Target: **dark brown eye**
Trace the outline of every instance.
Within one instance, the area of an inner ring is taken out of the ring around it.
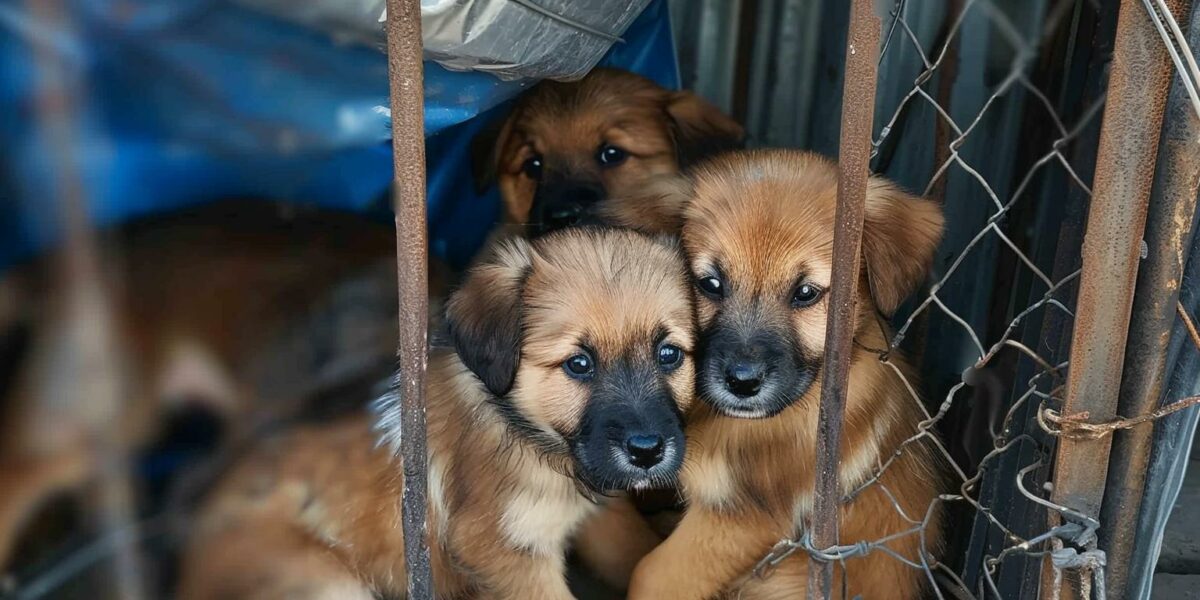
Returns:
[[[696,277],[696,285],[705,295],[715,300],[721,300],[725,295],[725,283],[718,277],[710,275]]]
[[[800,308],[810,306],[818,301],[822,294],[823,290],[815,285],[807,283],[802,283],[794,290],[791,301],[792,308]]]
[[[534,180],[539,180],[542,174],[542,158],[540,155],[536,155],[524,161],[526,162],[522,166],[522,170],[526,176]]]
[[[657,353],[659,366],[665,372],[670,372],[675,370],[682,363],[683,353],[679,347],[666,343],[659,346]]]
[[[610,144],[605,144],[600,148],[597,159],[600,164],[605,167],[612,167],[624,162],[628,155],[626,151]]]
[[[591,359],[588,355],[582,353],[572,356],[563,363],[563,367],[568,376],[578,380],[585,381],[590,380],[594,374],[594,365]]]

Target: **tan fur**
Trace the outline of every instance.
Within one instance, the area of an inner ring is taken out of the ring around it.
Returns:
[[[745,135],[741,126],[689,91],[672,92],[636,74],[600,67],[578,82],[564,83],[544,80],[520,99],[500,128],[493,144],[483,143],[481,180],[496,178],[505,208],[505,222],[512,224],[528,223],[537,183],[522,172],[523,163],[535,154],[543,157],[547,171],[556,169],[603,184],[608,198],[603,207],[607,216],[615,223],[653,233],[678,232],[678,205],[660,204],[642,194],[637,203],[624,202],[657,178],[678,173],[681,167],[712,150],[737,147]],[[603,169],[596,161],[597,151],[605,142],[626,150],[630,156],[621,165]]]
[[[567,377],[561,366],[585,338],[601,364],[618,355],[654,361],[654,339],[660,331],[689,355],[693,345],[690,295],[678,250],[630,231],[576,231],[560,232],[532,243],[517,239],[501,245],[473,270],[447,305],[452,330],[476,333],[522,324],[516,371],[507,400],[551,450],[540,449],[529,436],[516,434],[484,386],[505,384],[471,373],[457,353],[436,352],[430,360],[427,393],[429,460],[429,541],[438,598],[571,598],[565,579],[565,554],[574,533],[596,539],[586,556],[609,581],[623,586],[636,560],[596,534],[614,523],[623,529],[617,544],[630,544],[644,552],[657,542],[630,506],[614,506],[610,515],[576,486],[569,457],[553,448],[565,444],[564,433],[578,426],[585,395],[579,383]],[[405,579],[400,512],[402,481],[392,430],[377,444],[365,418],[296,432],[253,455],[215,493],[185,556],[181,598],[231,598],[224,581],[261,581],[263,590],[356,578],[362,591],[402,596]],[[690,359],[667,379],[679,411],[690,408],[694,379]],[[331,578],[323,568],[311,574],[290,562],[302,559],[298,565],[338,563],[342,570]],[[290,535],[279,554],[254,542],[260,531],[270,532],[269,545]],[[259,590],[239,588],[234,597],[258,597]],[[229,555],[234,551],[246,553],[245,561]]]
[[[779,540],[796,536],[811,519],[817,418],[821,382],[820,375],[804,395],[778,415],[764,419],[739,419],[721,415],[702,402],[688,418],[689,451],[681,484],[689,506],[677,530],[636,568],[629,597],[635,599],[709,598],[723,594],[745,598],[793,598],[805,595],[808,556],[800,551],[784,562],[769,579],[752,579],[751,570]],[[744,286],[759,303],[787,297],[800,275],[826,290],[831,276],[833,221],[836,198],[836,167],[830,161],[800,151],[755,151],[726,155],[696,170],[684,221],[683,243],[695,274],[720,264],[731,286]],[[864,263],[842,443],[839,476],[844,494],[866,482],[915,430],[922,413],[896,373],[867,348],[886,347],[874,313],[878,309],[891,312],[921,282],[940,236],[942,219],[937,205],[906,195],[881,179],[873,178],[868,192],[863,249]],[[879,480],[841,508],[839,536],[842,544],[870,541],[912,530],[887,544],[895,553],[917,563],[936,555],[941,526],[937,511],[922,534],[917,528],[938,492],[940,464],[926,442],[910,444]],[[876,549],[865,557],[846,559],[847,597],[917,599],[924,584],[923,573]],[[775,325],[793,329],[800,344],[818,358],[824,347],[827,296],[810,307],[791,310],[790,318]],[[716,302],[698,295],[700,330],[715,317]],[[897,351],[888,358],[912,383],[916,378]],[[834,597],[841,597],[842,566],[835,564]]]

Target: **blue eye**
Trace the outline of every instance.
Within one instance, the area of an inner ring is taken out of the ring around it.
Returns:
[[[623,149],[610,145],[606,144],[600,148],[597,158],[601,166],[609,167],[616,166],[625,160],[628,155]]]
[[[522,169],[526,176],[534,180],[540,179],[542,172],[542,158],[540,155],[536,155],[526,160],[522,167]]]
[[[578,354],[569,358],[563,363],[563,367],[568,376],[583,381],[591,379],[594,374],[594,366],[590,357],[585,354]]]
[[[659,346],[657,353],[657,357],[659,365],[664,371],[669,372],[674,370],[682,363],[683,353],[679,347],[665,343]]]
[[[696,284],[699,289],[708,296],[713,299],[722,299],[725,295],[725,287],[724,283],[720,278],[713,276],[702,276],[696,278]]]

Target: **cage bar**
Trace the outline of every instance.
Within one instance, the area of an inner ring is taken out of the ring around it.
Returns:
[[[1070,365],[1062,415],[1084,416],[1089,423],[1107,422],[1116,416],[1135,285],[1137,278],[1161,128],[1171,74],[1169,57],[1139,0],[1122,0],[1119,11],[1113,60],[1093,182],[1093,192],[1081,254],[1082,264],[1070,354]],[[1100,508],[1105,487],[1112,440],[1107,436],[1095,439],[1059,438],[1051,502],[1069,509],[1059,513],[1066,519],[1078,521],[1085,533],[1099,527]],[[1045,569],[1043,593],[1057,594],[1056,569]],[[1066,542],[1085,547],[1092,543],[1084,536]],[[1075,596],[1088,586],[1080,584]],[[1182,0],[1171,2],[1177,8]]]
[[[428,358],[428,283],[422,44],[419,0],[387,0],[387,46],[393,140],[393,204],[396,222],[399,311],[398,383],[401,400],[401,453],[403,464],[402,516],[407,580],[407,599],[425,600],[433,597],[430,557],[427,541],[427,466],[425,400],[425,382]]]
[[[1140,269],[1134,302],[1118,408],[1121,415],[1131,417],[1152,413],[1162,401],[1168,374],[1168,348],[1177,318],[1177,304],[1194,229],[1198,193],[1200,189],[1200,120],[1192,110],[1181,80],[1176,79],[1171,91],[1160,146],[1145,235],[1148,253]],[[1103,534],[1100,541],[1107,555],[1109,598],[1127,598],[1129,568],[1136,537],[1139,514],[1153,442],[1154,425],[1146,424],[1115,434],[1102,509]],[[1187,15],[1192,1],[1176,2],[1176,16]],[[1200,45],[1200,31],[1189,32],[1191,45]]]
[[[849,367],[854,349],[853,340],[866,191],[869,173],[881,22],[875,12],[874,0],[853,0],[846,48],[833,259],[816,448],[814,508],[811,525],[811,540],[815,548],[824,549],[838,544],[838,515],[842,494],[838,473],[839,456]],[[813,556],[807,592],[809,598],[830,598],[833,565]]]

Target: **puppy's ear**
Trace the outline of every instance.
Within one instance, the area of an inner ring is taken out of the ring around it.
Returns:
[[[684,207],[691,196],[692,186],[689,179],[679,174],[654,176],[646,182],[634,193],[624,196],[614,196],[600,205],[601,215],[606,221],[653,235],[678,236],[682,227]]]
[[[687,91],[669,92],[665,109],[672,121],[678,162],[683,167],[687,167],[709,156],[725,151],[743,147],[745,133],[743,127],[715,107],[693,93]]]
[[[502,397],[512,389],[520,359],[522,297],[522,289],[532,261],[532,249],[524,238],[514,237],[497,243],[486,257],[471,269],[460,288],[447,301],[446,320],[447,331],[460,359],[484,384],[491,393]]]
[[[481,131],[473,137],[470,145],[471,169],[476,193],[482,195],[496,181],[498,165],[502,150],[507,145],[512,129],[512,124],[516,118],[516,108],[504,118],[494,119],[487,123]]]
[[[891,316],[909,294],[914,292],[926,277],[936,249],[941,239],[944,220],[941,208],[937,203],[905,193],[893,184],[881,178],[872,177],[868,185],[865,212],[862,246],[863,257],[874,302],[880,311]]]

